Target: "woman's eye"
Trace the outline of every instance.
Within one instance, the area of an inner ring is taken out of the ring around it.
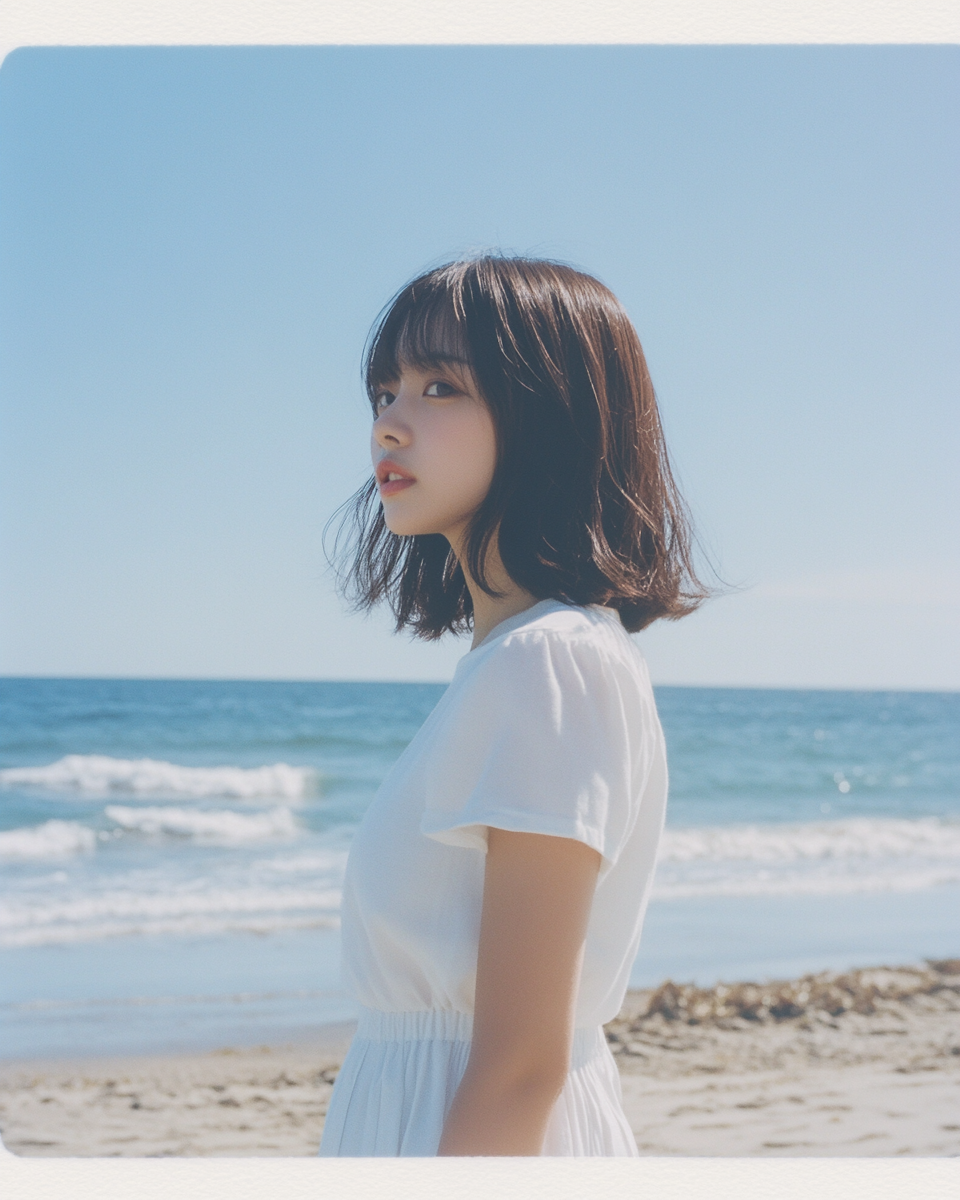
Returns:
[[[379,414],[385,408],[391,404],[395,398],[393,393],[384,390],[376,394],[374,398],[373,405],[374,411]]]
[[[455,394],[457,390],[454,386],[444,381],[435,381],[429,385],[425,390],[425,395],[435,397],[446,397]]]

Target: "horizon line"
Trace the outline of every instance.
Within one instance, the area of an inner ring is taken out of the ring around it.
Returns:
[[[261,684],[349,684],[421,686],[448,686],[451,679],[402,679],[289,677],[109,675],[70,675],[48,674],[32,675],[0,673],[0,681],[59,682],[99,682],[186,683],[207,684],[212,683]],[[820,685],[810,684],[678,683],[652,681],[653,688],[671,688],[693,690],[740,691],[848,692],[936,695],[960,695],[960,687],[863,686],[830,684]]]

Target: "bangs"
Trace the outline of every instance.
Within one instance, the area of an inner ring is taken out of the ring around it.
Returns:
[[[376,332],[368,353],[365,374],[366,388],[372,399],[377,389],[388,382],[396,381],[404,365],[424,370],[448,364],[465,366],[472,369],[473,364],[459,298],[450,287],[444,287],[423,295],[410,288],[401,294],[387,313]]]

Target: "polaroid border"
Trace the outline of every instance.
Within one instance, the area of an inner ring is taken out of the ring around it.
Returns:
[[[955,0],[593,0],[589,7],[576,0],[280,0],[7,0],[0,12],[0,61],[20,46],[165,45],[422,44],[960,44],[960,4]],[[847,1200],[898,1200],[905,1195],[944,1200],[960,1196],[960,1159],[737,1158],[541,1159],[22,1159],[0,1146],[0,1192],[5,1200],[169,1200],[180,1195],[193,1200],[251,1200],[282,1195],[285,1200],[366,1200],[509,1199],[616,1200],[642,1196],[673,1200],[708,1194],[712,1200],[795,1200],[839,1196]]]

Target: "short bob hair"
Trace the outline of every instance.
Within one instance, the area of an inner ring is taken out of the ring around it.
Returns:
[[[695,609],[709,593],[694,571],[690,522],[669,465],[654,391],[638,336],[618,299],[596,279],[559,262],[493,255],[452,262],[425,273],[404,287],[379,317],[365,354],[365,381],[371,404],[382,385],[396,380],[403,364],[427,369],[455,359],[470,367],[494,423],[498,453],[492,483],[467,530],[465,556],[470,575],[487,594],[496,595],[483,568],[493,539],[510,578],[539,599],[554,598],[578,605],[599,604],[617,609],[627,631],[638,631],[659,618],[677,619]],[[473,605],[459,562],[442,534],[396,536],[386,526],[373,478],[345,505],[336,548],[342,589],[362,611],[386,600],[394,613],[397,628],[430,640],[472,627]],[[348,547],[341,539],[349,525]]]

